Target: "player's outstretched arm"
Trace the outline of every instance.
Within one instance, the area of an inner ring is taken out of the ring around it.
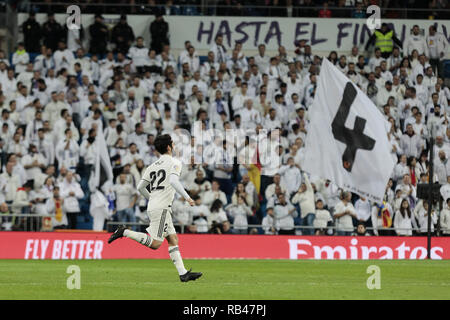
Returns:
[[[182,185],[179,180],[179,176],[175,174],[171,174],[169,178],[169,182],[171,185],[176,191],[179,194],[185,199],[188,201],[191,206],[195,205],[194,204],[194,202],[191,198],[187,193]]]
[[[145,199],[149,200],[150,196],[150,192],[147,190],[147,186],[150,184],[147,180],[141,179],[137,187],[137,188],[139,192]]]

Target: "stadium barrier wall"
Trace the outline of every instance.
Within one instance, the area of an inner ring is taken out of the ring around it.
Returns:
[[[183,50],[185,41],[189,39],[197,51],[207,52],[214,43],[214,39],[217,34],[224,34],[224,44],[227,48],[234,47],[235,42],[241,42],[245,50],[256,51],[259,44],[265,44],[268,51],[276,51],[281,44],[289,51],[295,50],[295,40],[304,39],[312,46],[313,53],[334,51],[341,52],[348,52],[355,45],[361,48],[366,44],[372,32],[366,24],[367,20],[350,18],[341,19],[337,18],[326,19],[320,18],[243,17],[199,16],[163,16],[169,25],[171,48],[175,50]],[[438,32],[442,32],[446,37],[450,38],[450,20],[382,19],[395,30],[398,38],[402,41],[409,35],[412,27],[417,24],[427,35],[429,25],[436,25]],[[128,15],[127,22],[133,29],[136,37],[143,36],[146,43],[150,43],[149,27],[154,18],[147,15]],[[81,23],[85,31],[84,45],[89,44],[89,35],[88,28],[94,21],[94,14],[81,14]],[[120,14],[104,14],[105,22],[110,29],[119,21]],[[40,23],[44,23],[47,19],[47,13],[36,13],[36,20]],[[65,26],[67,14],[55,14],[55,19]],[[19,26],[28,18],[28,14],[20,13],[17,18]]]
[[[320,236],[220,235],[204,234],[206,235],[179,234],[181,256],[186,259],[328,259],[353,259],[357,260],[376,259],[425,259],[427,255],[427,237],[370,237]],[[130,239],[120,239],[111,244],[106,243],[110,235],[106,233],[56,232],[0,232],[0,259],[142,259],[165,259],[169,258],[166,241],[159,250],[151,250]],[[434,237],[432,241],[431,259],[450,259],[450,237]]]

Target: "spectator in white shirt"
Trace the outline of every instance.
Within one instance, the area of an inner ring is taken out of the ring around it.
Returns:
[[[227,59],[226,50],[226,49],[223,45],[223,36],[219,34],[218,34],[215,39],[215,44],[211,47],[210,52],[211,50],[214,54],[216,64],[217,63],[225,63]]]
[[[16,76],[17,82],[21,82],[22,84],[28,88],[32,88],[32,81],[34,74],[33,67],[33,63],[28,63],[25,70],[18,74],[17,78]],[[37,74],[40,74],[38,73],[40,72],[36,71]],[[38,78],[36,80],[40,78],[38,76]]]
[[[7,98],[11,98],[12,100],[15,96],[15,93],[17,89],[17,81],[14,76],[14,71],[12,68],[7,70],[7,76],[2,79],[2,90]]]
[[[442,235],[446,236],[450,236],[450,198],[447,198],[445,207],[444,208],[441,212],[440,223],[440,227]]]
[[[407,199],[402,199],[400,209],[396,211],[393,223],[395,230],[397,235],[402,236],[411,236],[413,233],[413,229],[417,229],[417,224],[414,216],[410,208],[409,203]]]
[[[426,41],[423,35],[420,34],[420,29],[418,25],[414,25],[412,29],[412,34],[409,35],[404,42],[402,47],[403,51],[406,56],[410,56],[411,55],[413,50],[417,50],[419,55],[424,54],[428,56],[428,49]]]
[[[365,228],[372,227],[371,216],[371,212],[372,206],[370,202],[370,201],[363,197],[360,197],[355,203],[354,207],[356,212],[356,218],[358,222],[359,223],[363,223],[365,227]]]
[[[258,46],[258,54],[253,58],[255,58],[255,62],[258,67],[259,70],[262,71],[266,70],[269,66],[270,62],[270,58],[269,56],[265,54],[266,48],[265,44],[261,44],[259,45]]]
[[[16,74],[19,74],[26,69],[27,64],[28,64],[30,59],[29,55],[25,50],[25,48],[23,42],[19,42],[17,45],[17,49],[12,56],[12,65],[14,65]]]
[[[191,196],[195,195],[199,195],[202,199],[202,203],[208,206],[211,204],[209,203],[205,203],[204,198],[205,193],[210,190],[211,190],[212,187],[210,182],[205,178],[205,173],[203,169],[200,169],[196,171],[196,177],[186,188],[189,192]]]
[[[6,152],[9,153],[14,153],[20,160],[27,152],[27,146],[26,142],[21,140],[21,134],[16,131],[16,132],[13,137],[13,140],[9,142],[9,143],[6,148]]]
[[[73,137],[71,129],[65,129],[65,139],[61,140],[56,147],[55,154],[57,160],[60,166],[63,166],[69,169],[74,170],[76,169],[80,156],[80,147],[77,142]]]
[[[23,213],[32,213],[32,210],[34,203],[32,196],[32,191],[34,188],[34,184],[33,180],[28,180],[24,185],[16,190],[14,194],[14,199],[11,205],[13,212],[18,214]],[[37,231],[36,229],[31,231]]]
[[[281,176],[281,180],[282,180],[287,189],[288,195],[293,195],[300,187],[302,180],[302,175],[298,163],[296,165],[292,156],[287,159],[287,165],[281,166],[278,172]]]
[[[38,174],[42,172],[43,169],[47,166],[47,162],[45,158],[39,153],[36,146],[32,144],[29,145],[29,150],[28,154],[24,155],[21,160],[23,166],[26,171],[28,180],[35,180]]]
[[[264,230],[264,234],[268,235],[272,235],[276,234],[275,223],[275,222],[273,218],[273,209],[269,210],[265,217],[262,220],[262,229]]]
[[[53,56],[55,63],[55,70],[58,71],[64,68],[68,70],[70,70],[71,64],[72,66],[72,61],[75,59],[72,51],[71,51],[66,47],[66,43],[63,41],[59,41],[58,44],[58,50],[56,50]]]
[[[191,45],[188,49],[188,53],[186,57],[185,55],[181,61],[179,61],[183,64],[186,63],[189,65],[189,69],[192,74],[200,70],[200,60],[198,55],[195,51],[195,48],[192,46]]]
[[[418,158],[422,151],[424,146],[421,137],[415,133],[412,124],[408,124],[406,127],[406,131],[402,136],[400,140],[400,147],[403,151],[407,157],[412,156],[416,158]]]
[[[29,89],[26,86],[22,85],[19,90],[19,94],[16,100],[16,109],[19,114],[22,114],[27,108],[32,107],[33,107],[33,99],[34,98],[27,94]]]
[[[243,108],[244,110],[245,105],[244,105],[246,100],[250,100],[252,97],[248,95],[247,91],[248,89],[248,84],[244,82],[243,82],[241,86],[241,91],[234,96],[232,102],[232,109],[235,114],[239,113]]]
[[[14,163],[11,161],[7,162],[3,171],[0,177],[0,191],[4,198],[7,204],[11,205],[13,201],[18,188],[22,187],[22,184],[20,176],[14,173]]]
[[[222,121],[221,118],[221,114],[225,113],[226,118],[228,119],[230,115],[229,107],[227,102],[223,99],[222,92],[221,90],[216,90],[215,93],[215,99],[211,101],[210,102],[208,110],[209,119],[213,126],[219,128],[219,123],[223,122]]]
[[[409,173],[404,175],[402,180],[400,184],[399,182],[396,187],[395,192],[397,193],[398,190],[401,190],[401,197],[403,197],[407,198],[410,204],[411,209],[415,209],[416,204],[417,200],[416,188],[411,182],[411,178],[409,174]],[[392,210],[391,213],[392,215]],[[372,221],[373,223],[373,218]]]
[[[221,200],[217,199],[212,203],[210,210],[210,214],[207,218],[208,226],[210,233],[218,233],[218,232],[214,230],[215,228],[219,228],[220,232],[221,234],[222,232],[223,226],[222,228],[223,223],[228,222],[228,219],[226,213],[223,208],[223,204]],[[211,228],[213,228],[214,229],[212,231]]]
[[[172,205],[173,219],[175,227],[178,233],[179,232],[186,231],[185,228],[192,225],[192,218],[190,212],[191,208],[189,204],[187,203],[183,197],[178,197],[180,198],[175,198]],[[144,209],[146,210],[146,206]]]
[[[423,205],[417,212],[417,216],[419,231],[420,235],[425,236],[428,234],[428,201],[422,201]],[[434,209],[433,207],[431,210],[431,223],[430,227],[432,235],[434,232],[434,226],[437,222],[437,214]]]
[[[316,204],[315,217],[313,224],[315,229],[315,235],[325,235],[327,227],[329,223],[333,222],[333,220],[329,211],[323,208],[324,204],[323,205],[323,200],[319,198],[319,199],[316,200]]]
[[[57,185],[53,189],[52,197],[48,198],[45,203],[45,207],[47,212],[52,218],[52,225],[53,229],[62,229],[67,228],[68,224],[68,219],[64,207],[64,199],[60,195],[60,189]]]
[[[396,95],[392,88],[392,82],[390,81],[386,81],[385,84],[384,88],[380,88],[380,89],[377,94],[376,100],[377,102],[376,104],[378,108],[380,108],[386,104],[387,104],[389,97],[394,96],[394,99]]]
[[[295,225],[294,220],[298,215],[298,213],[294,206],[289,202],[288,202],[284,193],[280,193],[274,203],[273,208],[273,214],[275,221],[275,226],[279,234],[286,235],[295,235]]]
[[[312,186],[306,173],[303,174],[304,180],[297,192],[292,199],[293,204],[299,203],[302,221],[302,226],[307,226],[310,228],[304,228],[302,232],[303,235],[314,235],[313,223],[315,218],[315,199],[314,190]]]
[[[227,200],[226,196],[224,192],[220,190],[220,185],[218,181],[217,180],[213,180],[211,184],[211,188],[210,190],[206,190],[203,194],[203,198],[202,202],[207,206],[210,207],[213,203],[216,200],[220,200],[224,206],[225,205],[227,204]]]
[[[417,83],[417,76],[420,75],[424,76],[428,67],[430,67],[430,64],[427,62],[426,57],[424,54],[420,54],[418,58],[419,63],[413,68],[412,72],[411,77],[414,83]]]
[[[191,220],[194,226],[194,230],[199,233],[207,233],[208,231],[208,224],[207,219],[210,214],[210,212],[207,206],[202,203],[202,199],[197,195],[192,197],[192,198],[195,202],[195,206],[191,207],[190,206],[190,210]]]
[[[102,112],[98,109],[96,109],[91,116],[84,118],[81,124],[80,130],[80,134],[81,134],[83,138],[86,138],[90,129],[95,129],[101,131],[103,131],[103,123],[101,118]]]
[[[241,196],[245,197],[246,201],[246,203],[251,209],[254,205],[254,202],[253,195],[247,192],[245,188],[245,186],[243,182],[239,182],[236,186],[235,190],[231,198],[231,202],[234,204],[238,204],[238,200],[240,196]]]
[[[219,63],[216,63],[215,61],[215,57],[214,52],[210,51],[209,51],[207,55],[207,61],[206,61],[201,65],[200,70],[202,78],[204,78],[208,76],[210,72],[211,68],[213,68],[216,70],[220,69],[219,68]]]
[[[440,150],[438,154],[438,159],[435,159],[435,168],[439,183],[443,184],[447,182],[447,177],[450,176],[450,162],[446,153],[444,150]]]
[[[149,49],[145,47],[144,46],[144,41],[143,37],[138,37],[136,40],[136,45],[130,48],[128,53],[128,57],[132,60],[133,65],[136,69],[139,74],[143,74],[145,70],[145,65],[148,57]]]
[[[97,150],[95,142],[96,134],[96,129],[90,129],[88,135],[88,137],[84,140],[82,142],[80,146],[80,157],[83,157],[85,165],[94,165],[95,163],[96,158],[97,154]]]
[[[429,54],[429,62],[433,69],[434,73],[441,77],[443,76],[443,60],[447,52],[449,45],[446,37],[442,33],[438,33],[435,25],[431,25],[429,28],[429,34],[426,38],[426,41]]]
[[[407,164],[407,156],[404,154],[400,156],[399,161],[395,166],[394,169],[393,174],[393,178],[398,184],[402,180],[404,175],[409,173],[408,167]]]
[[[374,52],[374,56],[371,58],[369,60],[368,64],[370,71],[374,72],[376,67],[380,65],[381,61],[383,61],[385,60],[382,56],[381,50],[378,48],[376,48]]]
[[[248,234],[248,217],[252,215],[253,213],[246,201],[246,197],[244,195],[240,195],[237,200],[237,204],[233,204],[233,203],[229,205],[225,208],[229,216],[233,218],[233,225],[232,232],[236,234]]]
[[[119,177],[119,184],[113,185],[113,190],[116,195],[116,205],[117,213],[116,211],[118,221],[125,223],[129,222],[134,223],[136,222],[135,211],[135,205],[138,197],[138,193],[136,189],[131,184],[127,183],[127,175],[123,173]],[[132,230],[137,230],[136,226],[132,226]]]
[[[278,118],[276,109],[272,108],[270,108],[269,111],[264,120],[264,128],[266,128],[268,130],[273,130],[277,128],[281,128],[282,126],[282,124],[279,118]]]
[[[343,192],[341,196],[341,201],[336,205],[334,213],[334,217],[336,222],[337,235],[350,236],[354,230],[353,218],[357,219],[356,211],[351,201],[351,192]]]
[[[277,187],[280,187],[280,190],[284,193],[286,193],[287,188],[281,181],[281,175],[278,173],[276,173],[273,177],[272,183],[269,185],[267,187],[264,194],[266,199],[268,200],[272,198],[276,193],[275,191]]]
[[[239,113],[241,117],[242,124],[244,129],[255,129],[257,125],[263,124],[262,123],[261,114],[256,110],[253,107],[253,100],[249,99],[248,99],[244,101],[244,105],[245,107],[240,110]]]
[[[65,178],[61,184],[59,185],[61,193],[61,198],[64,199],[63,209],[64,209],[68,218],[68,229],[76,229],[77,222],[77,218],[80,212],[79,200],[84,197],[84,193],[79,183],[75,179],[72,172],[68,171]]]

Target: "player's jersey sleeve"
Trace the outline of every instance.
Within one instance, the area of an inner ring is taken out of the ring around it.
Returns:
[[[141,178],[141,179],[146,181],[150,183],[151,183],[150,177],[151,167],[149,166],[144,172],[144,173]]]
[[[174,159],[173,157],[172,161],[170,173],[175,175],[180,176],[182,168],[181,162],[177,159]]]

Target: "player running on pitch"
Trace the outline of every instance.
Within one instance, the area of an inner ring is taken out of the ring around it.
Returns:
[[[148,200],[147,213],[150,219],[150,226],[146,229],[149,234],[132,231],[120,225],[107,242],[110,243],[124,236],[134,240],[145,246],[155,250],[159,248],[166,238],[169,245],[169,254],[180,276],[182,283],[202,277],[202,273],[187,271],[184,266],[178,246],[178,238],[172,222],[171,211],[171,207],[174,197],[176,191],[193,206],[194,202],[187,193],[181,184],[179,178],[181,171],[181,162],[171,156],[174,146],[170,135],[167,134],[156,137],[154,144],[157,151],[161,154],[160,158],[149,166],[144,173],[137,187],[138,191]],[[146,187],[149,186],[150,193]]]

